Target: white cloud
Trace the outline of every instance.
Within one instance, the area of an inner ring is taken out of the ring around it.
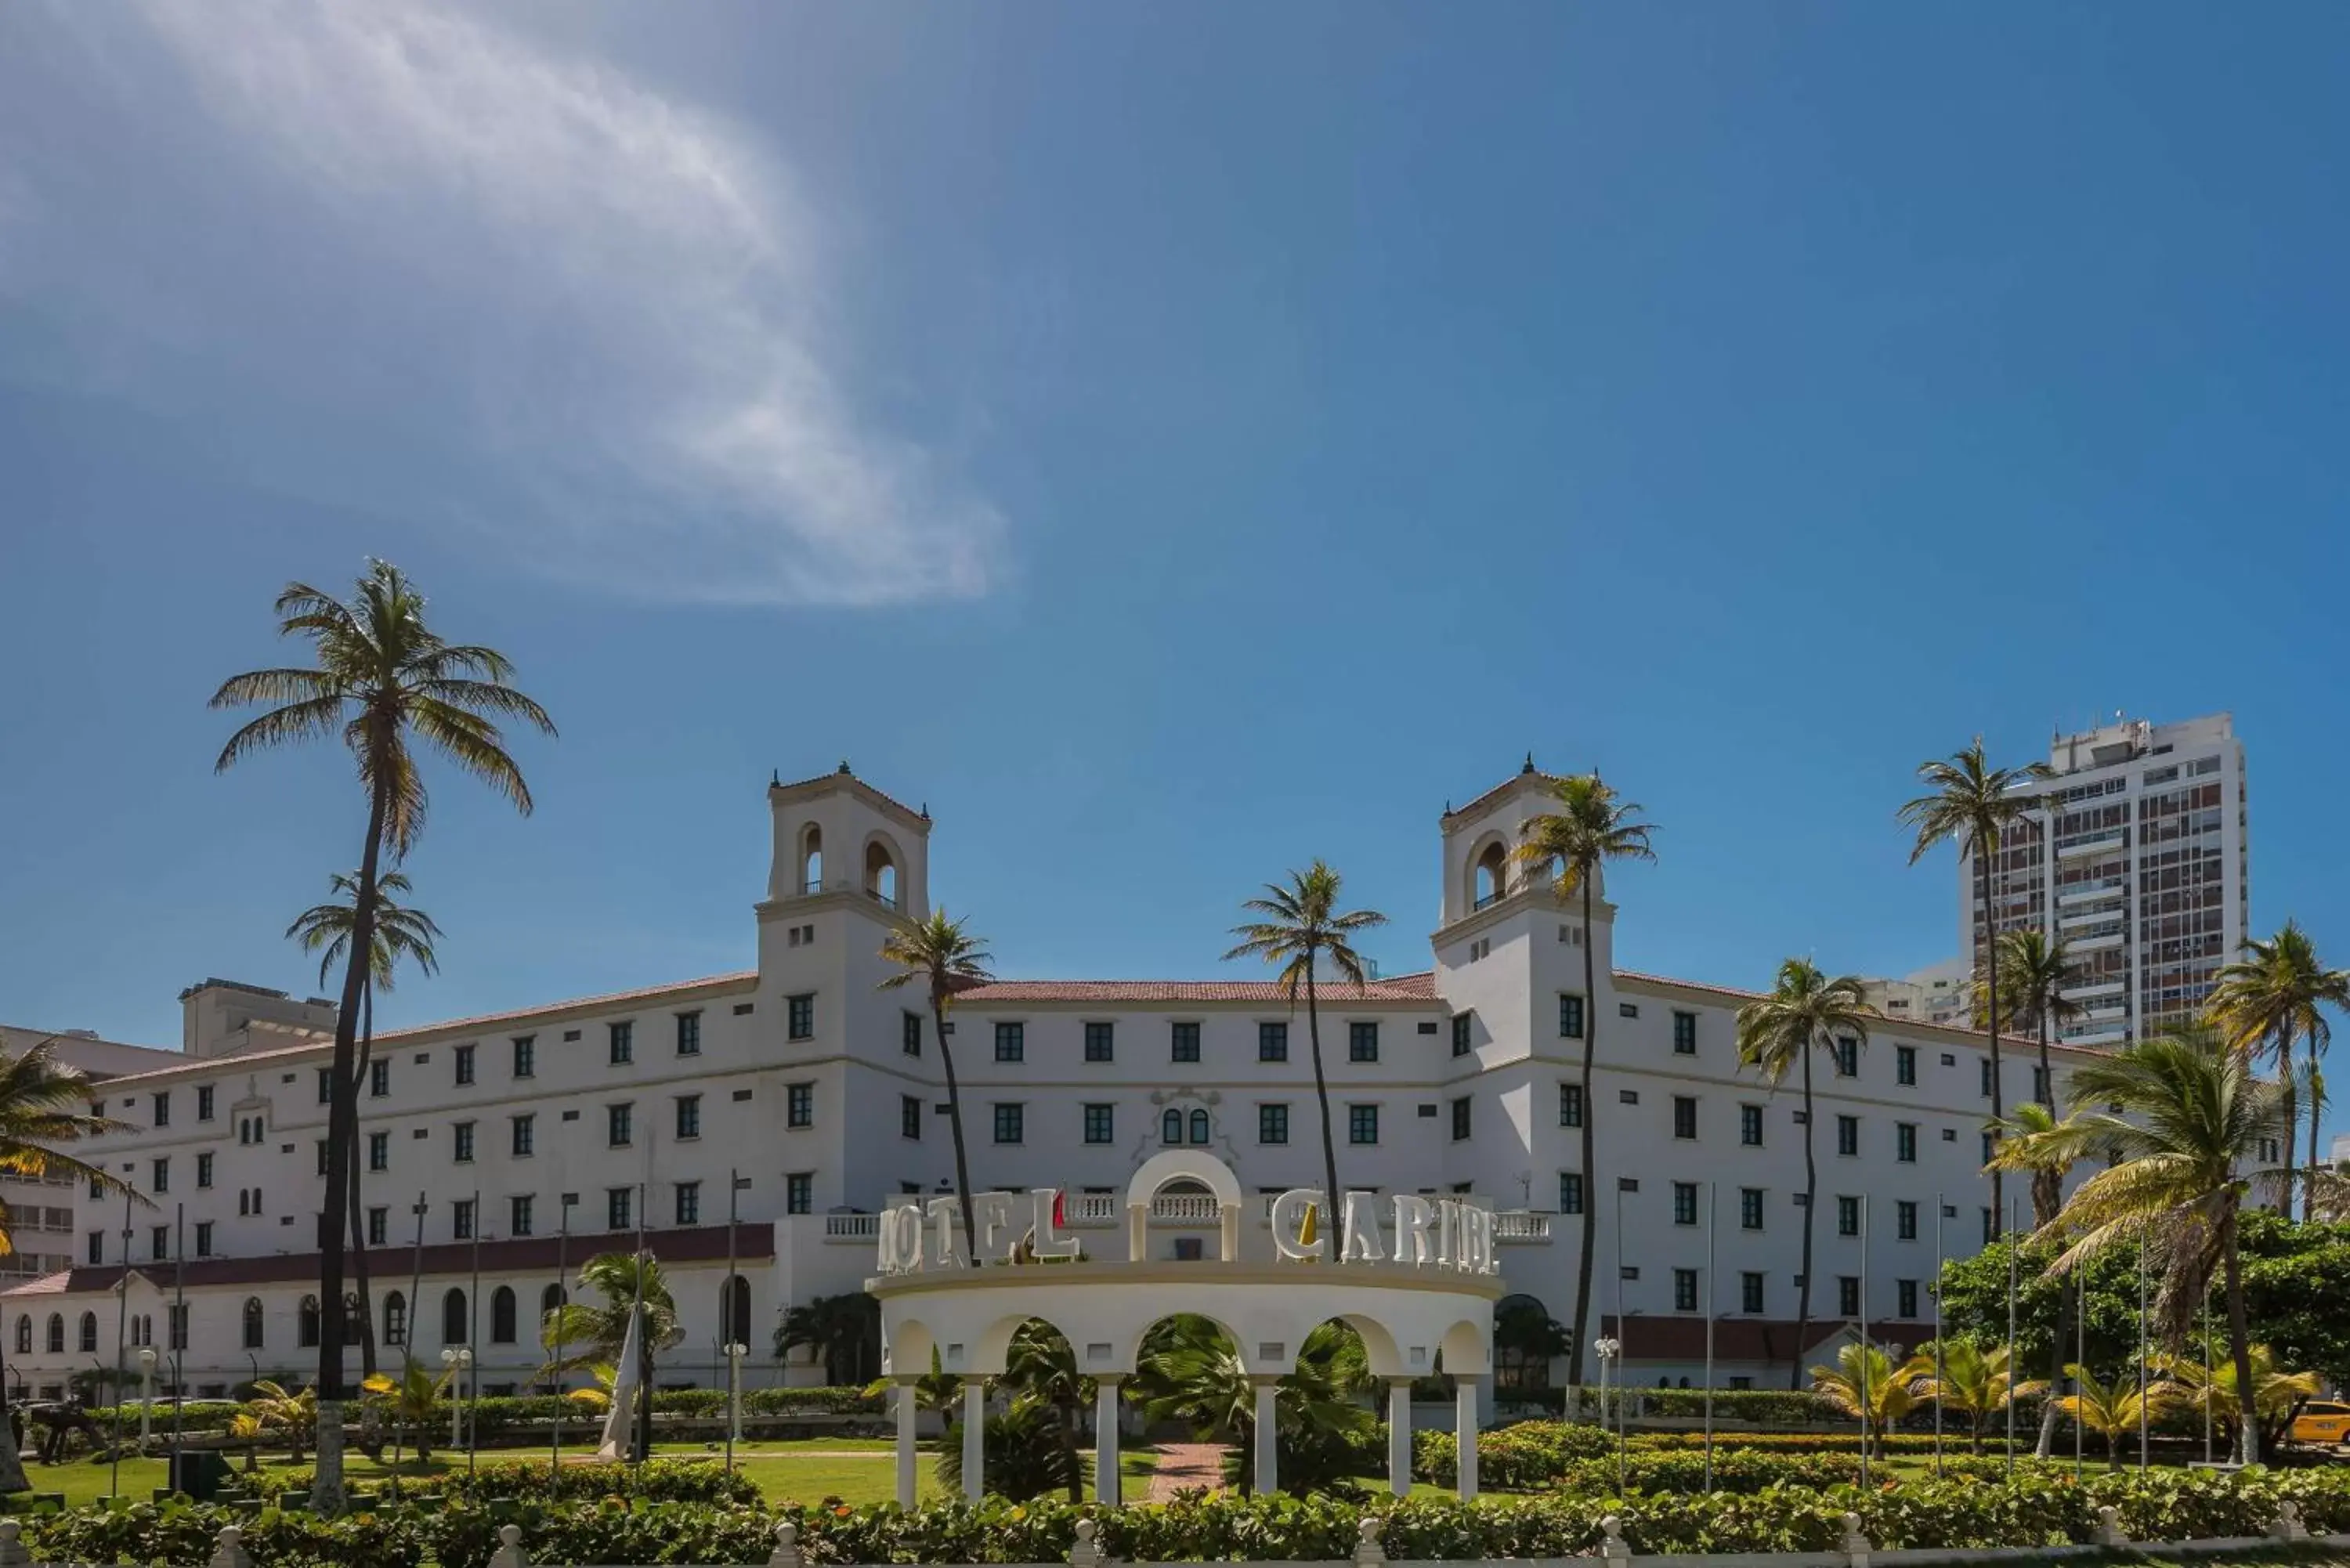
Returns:
[[[158,342],[278,362],[269,379],[303,398],[396,400],[402,421],[463,448],[463,464],[497,476],[500,503],[456,493],[432,498],[540,568],[648,595],[742,601],[874,604],[983,592],[993,570],[1003,519],[918,442],[871,428],[841,385],[848,356],[833,337],[823,230],[779,167],[736,128],[597,63],[563,55],[469,11],[362,0],[142,0],[135,15],[194,105],[234,204],[265,215],[285,237],[251,265],[286,270],[276,289],[249,278],[205,278],[205,240],[173,281],[177,310],[133,309],[125,280],[84,314],[146,324]],[[240,221],[230,202],[158,192],[185,230]],[[99,231],[127,220],[66,201]]]

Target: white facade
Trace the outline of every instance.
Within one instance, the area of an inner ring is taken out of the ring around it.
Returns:
[[[397,1290],[425,1360],[456,1339],[476,1345],[485,1389],[532,1380],[537,1307],[557,1277],[555,1238],[568,1218],[567,1262],[632,1242],[640,1218],[671,1272],[688,1334],[660,1380],[715,1382],[729,1235],[744,1284],[754,1381],[818,1376],[765,1359],[780,1307],[861,1286],[875,1268],[878,1211],[903,1194],[943,1190],[953,1171],[939,1047],[918,990],[883,992],[879,947],[894,919],[926,914],[929,820],[843,772],[768,790],[774,850],[753,971],[380,1035],[360,1112],[375,1300]],[[1378,1192],[1466,1194],[1492,1208],[1507,1283],[1571,1324],[1580,1227],[1598,1227],[1592,1334],[1619,1312],[1632,1374],[1694,1378],[1710,1303],[1725,1378],[1781,1376],[1794,1345],[1803,1157],[1797,1094],[1771,1095],[1734,1064],[1734,1012],[1751,992],[1614,969],[1615,906],[1598,900],[1590,928],[1497,855],[1543,806],[1542,779],[1529,770],[1440,819],[1440,906],[1429,971],[1324,993],[1319,1013],[1342,1182]],[[1205,1147],[1235,1170],[1253,1198],[1320,1182],[1322,1164],[1305,1018],[1256,976],[1201,981],[1002,981],[962,994],[950,1019],[973,1182],[983,1189],[1066,1186],[1073,1231],[1122,1247],[1115,1193],[1162,1148]],[[151,1199],[129,1220],[129,1338],[167,1345],[175,1282],[191,1309],[179,1379],[192,1391],[309,1366],[300,1302],[315,1289],[325,1044],[198,1054],[104,1086],[105,1110],[140,1129],[88,1148]],[[1817,1071],[1819,1196],[1813,1337],[1858,1317],[1866,1234],[1866,1311],[1885,1336],[1915,1345],[1929,1334],[1938,1236],[1950,1256],[1973,1251],[1989,1225],[1979,1130],[1990,1100],[1981,1037],[1915,1022],[1887,1022],[1855,1054],[1849,1076],[1824,1055]],[[80,1201],[74,1270],[0,1296],[11,1373],[44,1386],[114,1353],[123,1210]],[[1215,1251],[1213,1206],[1171,1192],[1154,1206],[1148,1234],[1169,1262]],[[1596,1192],[1575,1192],[1577,1030],[1596,1029]],[[2006,1098],[2034,1098],[2031,1052],[2010,1048]],[[1717,1273],[1705,1279],[1707,1209],[1715,1214]],[[731,1176],[742,1224],[726,1225]],[[2055,1052],[2059,1079],[2080,1053]]]
[[[2036,929],[2064,940],[2084,974],[2068,994],[2087,1011],[2063,1032],[2067,1043],[2097,1047],[2148,1035],[2198,1014],[2222,966],[2240,950],[2249,929],[2247,788],[2243,751],[2228,714],[2158,725],[2137,719],[2053,740],[2049,762],[2058,776],[2043,787],[2048,806],[2002,845],[1990,878],[1991,929]],[[1960,938],[1970,963],[1979,962],[1986,925],[1981,878],[1972,857],[1960,858]]]
[[[0,1258],[0,1288],[47,1276],[72,1266],[77,1232],[76,1183],[67,1179],[45,1179],[0,1173],[0,1204],[5,1204],[12,1251]],[[53,1059],[96,1079],[151,1071],[175,1063],[173,1053],[100,1039],[93,1031],[79,1028],[57,1033],[0,1024],[0,1054],[12,1058],[46,1042],[52,1044]]]

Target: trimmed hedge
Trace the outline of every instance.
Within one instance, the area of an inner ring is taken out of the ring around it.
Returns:
[[[594,1501],[605,1499],[756,1506],[764,1497],[759,1486],[741,1471],[730,1472],[715,1460],[657,1458],[642,1465],[565,1464],[550,1473],[547,1464],[505,1463],[482,1466],[471,1476],[461,1470],[407,1482],[405,1490],[440,1493],[445,1500],[484,1502],[515,1500]],[[237,1479],[271,1500],[307,1495],[314,1480],[310,1470],[276,1470]]]
[[[1617,1491],[1619,1470],[1613,1437],[1596,1426],[1527,1421],[1480,1434],[1478,1479],[1483,1487],[1521,1491],[1545,1490],[1589,1495],[1613,1495]],[[1858,1483],[1863,1474],[1856,1438],[1841,1440],[1823,1434],[1814,1446],[1772,1449],[1734,1438],[1716,1440],[1711,1469],[1715,1490],[1751,1493],[1779,1484],[1816,1488]],[[1707,1469],[1701,1439],[1650,1446],[1638,1437],[1627,1442],[1621,1468],[1624,1490],[1640,1492],[1694,1491],[1704,1488]],[[1458,1482],[1457,1444],[1454,1433],[1423,1429],[1414,1434],[1414,1479],[1450,1488]],[[1996,1479],[2003,1472],[2002,1460],[1970,1457],[1961,1452],[1946,1456],[1945,1474]]]
[[[887,1415],[883,1397],[852,1386],[751,1389],[743,1394],[745,1420],[842,1416],[881,1418]],[[472,1404],[481,1437],[488,1438],[523,1428],[550,1426],[559,1417],[574,1428],[584,1430],[602,1418],[556,1395],[484,1397]],[[652,1403],[656,1417],[714,1419],[726,1412],[725,1394],[722,1389],[657,1390]],[[184,1435],[225,1436],[233,1420],[246,1407],[232,1401],[184,1401],[178,1412],[178,1429]],[[159,1438],[172,1431],[173,1411],[169,1403],[159,1399],[152,1409],[152,1430]],[[102,1432],[113,1432],[117,1407],[92,1407],[88,1413]],[[141,1407],[134,1402],[118,1407],[125,1435],[136,1434]],[[346,1428],[357,1431],[360,1404],[354,1399],[346,1405]],[[262,1447],[283,1446],[265,1438]],[[446,1426],[445,1404],[440,1424]]]
[[[1857,1454],[1861,1444],[1857,1429],[1843,1432],[1769,1433],[1765,1432],[1717,1432],[1713,1440],[1717,1453],[1731,1449],[1774,1452],[1838,1452]],[[1706,1443],[1703,1432],[1633,1432],[1626,1445],[1633,1451],[1669,1451],[1702,1449]],[[1872,1453],[1931,1454],[1937,1442],[1931,1433],[1898,1431],[1872,1438]],[[1950,1430],[1942,1440],[1943,1452],[1951,1458],[1966,1457],[1971,1452],[1965,1434]],[[2005,1452],[2005,1438],[1985,1436],[1981,1451],[1985,1457]],[[2019,1436],[2018,1452],[2029,1452],[2035,1438]],[[2068,1436],[2063,1452],[2070,1454]]]

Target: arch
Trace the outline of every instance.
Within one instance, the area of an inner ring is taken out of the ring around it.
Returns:
[[[1204,1147],[1211,1142],[1211,1125],[1209,1114],[1204,1108],[1194,1108],[1189,1114],[1190,1137],[1188,1141],[1192,1145]]]
[[[99,1324],[98,1315],[94,1311],[85,1311],[79,1317],[78,1341],[81,1354],[95,1354],[99,1349]]]
[[[1360,1314],[1347,1313],[1339,1314],[1338,1319],[1353,1329],[1361,1339],[1365,1346],[1367,1369],[1374,1377],[1408,1376],[1403,1356],[1388,1327],[1375,1319]]]
[[[444,1293],[442,1310],[442,1340],[444,1345],[463,1345],[468,1344],[467,1298],[463,1288],[452,1287]]]
[[[823,851],[821,827],[814,823],[808,823],[802,830],[799,837],[798,855],[800,883],[797,891],[804,894],[821,890],[823,875]]]
[[[265,1329],[265,1316],[262,1302],[256,1297],[248,1297],[243,1304],[241,1319],[243,1347],[248,1350],[256,1350],[264,1347]]]
[[[63,1314],[52,1313],[47,1323],[46,1344],[48,1355],[63,1355],[66,1350],[66,1327]]]
[[[1543,1303],[1530,1294],[1515,1293],[1500,1298],[1494,1304],[1492,1343],[1494,1385],[1497,1391],[1534,1392],[1549,1388],[1552,1360],[1568,1350],[1566,1330],[1553,1318]]]
[[[313,1349],[318,1345],[321,1334],[321,1323],[322,1312],[320,1299],[315,1294],[304,1294],[297,1306],[297,1347]]]
[[[384,1300],[384,1327],[383,1343],[388,1345],[402,1345],[406,1343],[408,1309],[406,1300],[402,1293],[395,1290],[388,1293]]]
[[[509,1345],[515,1343],[517,1336],[517,1304],[515,1293],[510,1287],[502,1285],[494,1289],[491,1302],[491,1344]]]
[[[1219,1211],[1219,1261],[1240,1261],[1239,1220],[1243,1200],[1240,1184],[1230,1168],[1205,1152],[1187,1148],[1165,1149],[1143,1162],[1130,1179],[1126,1199],[1129,1260],[1139,1262],[1149,1256],[1149,1213],[1153,1199],[1164,1187],[1180,1180],[1195,1181],[1215,1196]]]
[[[1185,1141],[1185,1120],[1183,1111],[1171,1107],[1163,1112],[1161,1119],[1161,1144],[1170,1147],[1180,1147]]]
[[[551,1283],[544,1288],[541,1294],[540,1308],[540,1321],[543,1332],[549,1318],[563,1307],[568,1304],[567,1289],[560,1283]]]
[[[885,1341],[883,1355],[884,1372],[891,1376],[916,1376],[928,1375],[938,1351],[936,1339],[928,1325],[914,1318],[899,1323],[895,1334]]]
[[[1509,847],[1506,839],[1498,833],[1489,833],[1473,846],[1467,864],[1466,901],[1469,911],[1479,910],[1506,896],[1510,892]]]
[[[1444,1333],[1438,1345],[1445,1373],[1455,1376],[1482,1376],[1491,1372],[1489,1329],[1466,1318],[1457,1322]]]
[[[738,1343],[750,1345],[749,1327],[751,1321],[751,1292],[749,1281],[739,1274],[730,1276],[721,1284],[718,1303],[719,1334],[722,1345]]]
[[[893,909],[902,908],[903,899],[902,862],[894,841],[886,834],[877,830],[868,836],[864,849],[864,887],[868,895]]]
[[[20,1314],[16,1323],[15,1334],[15,1354],[23,1356],[29,1356],[34,1351],[34,1326],[30,1314]]]

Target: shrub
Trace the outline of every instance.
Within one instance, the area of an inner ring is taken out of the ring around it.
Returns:
[[[161,1504],[113,1504],[40,1516],[29,1522],[24,1538],[36,1558],[44,1562],[201,1563],[209,1561],[221,1528],[237,1524],[257,1568],[418,1568],[427,1542],[429,1516],[414,1509],[356,1513],[330,1521],[306,1512],[269,1511],[242,1518],[229,1509],[176,1500]]]
[[[1003,1411],[986,1416],[983,1428],[985,1484],[990,1491],[1014,1500],[1025,1500],[1067,1490],[1072,1480],[1071,1457],[1051,1407],[1041,1400],[1020,1398]],[[962,1481],[962,1422],[959,1419],[949,1426],[938,1459],[938,1474],[942,1484],[958,1488]]]

